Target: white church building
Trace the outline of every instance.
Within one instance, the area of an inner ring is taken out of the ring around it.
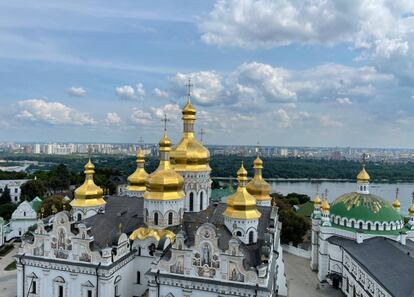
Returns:
[[[353,297],[403,297],[414,296],[414,283],[411,278],[414,273],[414,200],[409,210],[410,219],[407,225],[404,224],[404,218],[400,214],[400,203],[398,199],[398,191],[392,205],[384,199],[371,193],[370,184],[370,177],[364,166],[357,177],[356,191],[342,195],[329,204],[326,195],[322,200],[318,194],[314,200],[314,209],[312,217],[312,246],[310,268],[316,271],[320,282],[326,282],[342,291],[346,296]]]
[[[182,140],[174,148],[165,130],[159,144],[160,156],[158,168],[150,174],[145,173],[143,152],[137,152],[137,170],[128,178],[129,184],[126,196],[103,197],[103,190],[94,183],[94,165],[89,161],[85,167],[85,183],[76,189],[71,212],[61,212],[51,217],[38,220],[36,230],[22,244],[16,257],[18,274],[17,296],[95,297],[134,296],[164,297],[217,296],[288,296],[280,241],[281,225],[278,219],[278,209],[270,203],[270,186],[262,179],[260,168],[256,168],[257,178],[253,184],[248,183],[247,172],[243,164],[237,173],[239,184],[237,191],[227,198],[226,203],[211,203],[210,153],[196,138],[194,131],[196,112],[189,95],[188,101],[182,111],[184,128]],[[255,162],[255,167],[261,167],[262,163],[259,157]]]

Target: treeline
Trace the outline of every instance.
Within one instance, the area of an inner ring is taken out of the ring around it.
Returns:
[[[360,162],[344,160],[325,160],[290,158],[275,158],[263,158],[264,164],[263,175],[268,178],[335,179],[345,179],[354,180],[361,167]],[[373,181],[387,181],[391,182],[400,181],[414,181],[414,162],[400,163],[393,163],[371,162],[367,164],[367,169]],[[242,160],[250,175],[254,175],[252,165],[254,157],[227,156],[216,155],[211,157],[212,177],[235,177]],[[98,155],[92,157],[97,171],[102,170],[112,170],[124,176],[131,174],[136,169],[135,157],[129,156],[118,156]],[[35,160],[41,162],[49,162],[56,165],[61,163],[66,165],[69,171],[78,173],[82,171],[87,159],[86,157],[78,156],[39,156],[29,155],[23,156],[20,155],[16,156],[0,156],[12,160]],[[154,157],[146,157],[146,170],[150,172],[154,171],[158,165],[158,158]],[[11,178],[17,174],[12,172],[8,178],[8,173],[0,172],[0,179]],[[54,167],[51,165],[45,169],[49,170]],[[20,178],[26,177],[19,173]],[[40,173],[36,173],[32,175],[40,175]]]

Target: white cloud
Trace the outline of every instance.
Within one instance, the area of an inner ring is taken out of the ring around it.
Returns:
[[[152,114],[157,118],[159,119],[163,119],[165,114],[166,116],[167,114],[167,118],[172,119],[178,119],[181,113],[181,110],[178,104],[166,104],[166,105],[158,107],[151,107]]]
[[[351,105],[353,103],[351,99],[347,97],[343,97],[345,98],[337,98],[336,100],[339,104],[344,105]]]
[[[191,79],[191,83],[193,86],[191,90],[191,96],[194,101],[202,105],[209,105],[219,103],[221,103],[222,93],[224,89],[222,84],[220,75],[213,71],[199,71],[201,72],[183,73],[178,73],[173,77],[171,79],[173,86],[174,92],[180,97],[184,96],[187,92],[185,89],[185,85],[188,84],[188,80]]]
[[[130,85],[126,85],[119,87],[117,87],[115,91],[118,96],[120,99],[133,100],[140,100],[144,98],[146,93],[144,87],[142,83],[138,83],[135,87]]]
[[[341,127],[344,125],[340,121],[334,120],[328,115],[323,115],[319,117],[320,123],[323,127],[327,127],[336,128]]]
[[[47,123],[57,125],[63,125],[67,124],[72,125],[92,125],[96,123],[96,122],[89,114],[81,112],[66,106],[59,102],[49,102],[43,99],[30,99],[26,100],[22,100],[17,103],[20,110],[16,116],[22,119]]]
[[[130,119],[132,123],[142,125],[147,125],[151,123],[152,121],[152,117],[150,113],[146,112],[139,108],[135,107],[132,112],[130,116]]]
[[[288,71],[282,68],[277,68],[267,64],[252,62],[250,63],[244,63],[237,68],[236,71],[231,74],[229,80],[229,85],[236,85],[239,87],[234,90],[236,96],[243,95],[246,91],[250,95],[266,98],[267,101],[280,102],[288,102],[296,100],[296,94],[287,87],[285,80],[289,76]]]
[[[365,96],[371,96],[376,90],[376,86],[392,85],[394,82],[394,75],[380,73],[376,68],[368,66],[360,67],[352,67],[340,64],[328,63],[312,68],[292,73],[288,86],[298,94],[298,97],[309,99],[316,101],[320,101],[325,98],[334,98],[339,95],[344,97],[352,95]]]
[[[82,87],[72,87],[68,89],[67,88],[67,93],[71,96],[78,97],[82,97],[86,95],[86,90]]]
[[[105,123],[109,125],[117,125],[121,124],[122,121],[119,115],[115,112],[108,112],[105,119]]]
[[[167,99],[169,96],[169,94],[165,91],[162,90],[158,88],[155,88],[154,91],[154,95],[158,97],[163,99]]]
[[[292,119],[287,112],[284,109],[280,109],[273,113],[273,118],[277,123],[278,127],[285,128],[290,128],[292,125]]]

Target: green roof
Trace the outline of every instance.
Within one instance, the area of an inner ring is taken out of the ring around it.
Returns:
[[[229,188],[226,188],[222,189],[213,189],[211,195],[211,201],[214,202],[222,202],[223,200],[223,198],[227,197],[233,193],[234,191],[235,190],[231,191]]]
[[[35,211],[37,214],[40,207],[41,206],[43,201],[38,197],[34,198],[30,203],[31,206]]]
[[[404,219],[390,204],[390,203],[378,196],[371,194],[362,194],[355,192],[351,193],[345,194],[339,197],[331,204],[330,215],[333,215],[348,218],[353,218],[357,220],[386,222],[399,221]]]
[[[301,205],[299,209],[297,210],[296,214],[306,217],[310,218],[313,212],[314,208],[314,203],[311,201],[309,201]]]

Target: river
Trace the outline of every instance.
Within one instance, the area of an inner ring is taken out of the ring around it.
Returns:
[[[277,182],[270,182],[273,192],[278,192],[285,195],[292,192],[306,194],[312,198],[315,196],[317,189],[317,185],[319,185],[319,190],[321,193],[327,189],[328,191],[328,200],[331,202],[342,194],[350,192],[356,191],[356,182],[318,182],[320,183],[312,182],[299,182],[279,181]],[[397,187],[399,188],[399,199],[401,203],[401,213],[406,215],[412,200],[412,193],[414,190],[414,183],[371,183],[371,193],[375,194],[391,202],[392,202],[395,196],[395,192]]]

